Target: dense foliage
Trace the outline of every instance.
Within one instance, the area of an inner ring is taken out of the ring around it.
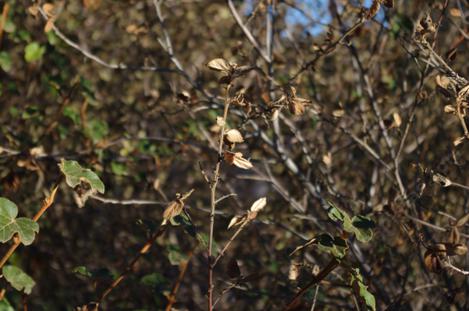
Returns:
[[[78,0],[50,2],[18,0],[2,0],[0,7],[0,247],[0,310],[469,310],[469,281],[466,226],[469,219],[469,135],[466,112],[469,105],[469,69],[466,63],[469,33],[469,2],[462,0],[243,0],[150,0],[142,1]]]

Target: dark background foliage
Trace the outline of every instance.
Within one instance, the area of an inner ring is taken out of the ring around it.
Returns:
[[[367,214],[377,223],[371,243],[363,244],[351,238],[347,261],[360,269],[370,292],[375,295],[378,310],[468,310],[468,277],[448,269],[434,274],[424,266],[425,245],[447,240],[451,217],[459,218],[468,212],[468,142],[453,144],[464,133],[457,115],[443,111],[456,100],[439,93],[435,80],[441,68],[427,64],[429,56],[417,48],[416,30],[426,16],[437,28],[425,35],[431,47],[462,77],[469,77],[467,62],[468,2],[460,0],[410,1],[395,0],[393,9],[382,6],[375,16],[366,16],[372,1],[266,1],[232,1],[247,27],[265,52],[268,10],[274,10],[272,64],[266,64],[233,17],[226,1],[162,1],[160,20],[153,1],[72,0],[63,2],[51,30],[45,33],[46,20],[30,1],[4,0],[1,4],[6,19],[2,20],[0,62],[0,195],[17,203],[21,216],[33,216],[53,184],[60,179],[59,159],[73,159],[97,172],[107,187],[103,197],[112,200],[141,200],[133,204],[115,204],[92,198],[78,209],[72,190],[62,183],[54,205],[40,221],[40,232],[31,247],[20,247],[9,261],[21,267],[37,282],[30,296],[23,296],[4,283],[5,295],[16,309],[26,304],[29,310],[69,310],[95,300],[126,266],[161,220],[164,207],[177,194],[196,189],[185,204],[200,236],[207,237],[209,225],[210,191],[201,169],[210,175],[217,160],[216,116],[222,115],[226,84],[219,83],[220,74],[205,67],[211,59],[222,58],[239,65],[258,67],[233,81],[232,96],[243,92],[251,110],[233,106],[228,119],[229,127],[240,129],[246,142],[237,147],[255,166],[247,171],[222,163],[218,196],[237,193],[218,203],[214,237],[218,249],[233,235],[226,228],[233,215],[242,214],[259,197],[267,196],[268,206],[243,230],[215,270],[215,299],[232,284],[233,258],[246,278],[223,295],[215,310],[280,310],[329,258],[312,246],[290,257],[291,251],[319,233],[340,234],[340,229],[329,220],[323,203],[329,199],[352,215]],[[207,251],[179,226],[171,226],[101,306],[107,310],[163,310],[180,271],[179,264],[194,250],[173,306],[177,310],[206,310],[207,274]],[[319,287],[316,304],[317,310],[354,310],[356,306],[348,279],[339,266]],[[277,120],[272,122],[273,102],[281,98],[287,86],[295,86],[297,96],[313,101],[300,116],[283,107]],[[469,266],[465,255],[451,261],[462,269]],[[300,267],[298,279],[288,279],[292,264]],[[439,174],[458,184],[444,186],[434,175]],[[304,297],[310,310],[314,288]],[[359,21],[359,25],[347,36],[343,35]],[[139,204],[148,199],[155,204]]]

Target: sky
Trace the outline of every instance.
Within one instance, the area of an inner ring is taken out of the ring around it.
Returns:
[[[327,29],[322,24],[328,24],[332,19],[329,13],[328,6],[329,0],[296,0],[297,6],[302,8],[309,16],[309,17],[295,9],[289,9],[286,16],[287,21],[292,27],[296,24],[303,26],[308,33],[313,36],[318,35]],[[253,4],[257,0],[246,0],[246,15],[253,11]],[[369,7],[373,0],[355,0],[358,2],[363,2],[364,6]],[[313,19],[316,23],[312,21]]]

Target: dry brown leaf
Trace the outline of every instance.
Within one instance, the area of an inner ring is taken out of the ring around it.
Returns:
[[[249,160],[245,159],[241,153],[238,152],[234,154],[233,165],[243,169],[251,169],[253,166],[251,162]]]
[[[230,222],[227,227],[227,229],[229,229],[235,226],[236,226],[240,225],[243,221],[244,217],[240,216],[234,216],[230,221]]]
[[[467,214],[463,216],[457,220],[456,225],[458,227],[464,226],[469,220],[469,214]]]
[[[402,120],[398,112],[394,112],[392,116],[393,116],[393,122],[394,120],[393,125],[396,127],[400,127],[402,123]]]
[[[238,130],[234,129],[230,129],[232,130],[228,130],[225,134],[225,140],[230,143],[240,143],[244,142],[244,140],[241,133]]]
[[[334,110],[332,113],[333,116],[337,118],[341,118],[345,113],[346,112],[342,109],[336,109],[338,110]]]
[[[267,202],[266,197],[262,197],[254,202],[250,208],[250,211],[253,212],[258,212],[260,211],[266,206]]]
[[[453,141],[453,145],[456,146],[460,145],[466,138],[465,136],[462,136],[458,138]]]
[[[56,14],[55,10],[55,5],[51,3],[47,3],[43,4],[42,8],[46,14],[48,18],[55,16]]]
[[[454,113],[456,112],[456,108],[454,106],[450,105],[446,105],[444,108],[444,112],[447,113]]]
[[[289,280],[293,281],[297,279],[299,275],[299,270],[300,264],[296,262],[292,261],[290,264],[288,277],[289,279]]]
[[[216,119],[216,123],[219,127],[223,127],[225,125],[225,121],[223,117],[217,116]]]
[[[331,167],[332,163],[332,156],[331,152],[326,153],[328,154],[323,155],[322,160],[325,165],[329,168]]]
[[[449,11],[452,16],[455,17],[460,17],[462,16],[461,11],[460,9],[456,8],[451,8]]]
[[[52,30],[54,26],[54,23],[55,19],[51,18],[46,22],[44,29],[45,34],[46,33]]]
[[[169,203],[163,213],[164,223],[164,225],[167,221],[180,214],[183,210],[184,205],[182,201],[178,200],[176,200]]]
[[[288,102],[289,106],[289,109],[292,114],[297,116],[303,114],[305,110],[305,100],[296,98]]]
[[[216,71],[229,72],[232,68],[231,64],[227,61],[221,58],[216,58],[207,63],[207,67],[211,69]]]
[[[32,15],[36,17],[39,12],[39,8],[37,4],[35,4],[29,7],[28,8],[28,12]]]

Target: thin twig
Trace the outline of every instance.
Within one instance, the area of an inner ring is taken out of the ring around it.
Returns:
[[[168,297],[168,301],[167,305],[165,309],[166,311],[170,311],[172,310],[172,306],[176,301],[176,295],[178,291],[185,274],[189,265],[190,260],[191,260],[194,253],[194,249],[189,252],[187,260],[181,262],[180,267],[180,272],[178,277],[173,287],[171,292]]]
[[[122,200],[116,199],[106,198],[96,195],[91,195],[90,198],[107,204],[122,205],[156,205],[165,206],[169,203],[167,202],[158,201],[146,200],[138,200],[134,199],[128,200]]]
[[[153,234],[141,248],[134,258],[132,259],[125,269],[119,276],[119,277],[115,280],[103,291],[98,300],[96,304],[96,308],[100,307],[99,306],[110,293],[113,289],[117,287],[134,268],[136,264],[143,255],[147,253],[155,242],[158,237],[162,235],[165,231],[166,227],[165,225],[159,227],[157,231]]]
[[[58,189],[58,185],[56,185],[53,189],[50,195],[44,200],[42,205],[38,212],[33,216],[32,221],[37,222],[40,218],[53,203]],[[13,239],[14,242],[7,251],[7,252],[0,260],[0,269],[5,265],[8,260],[18,247],[21,243],[21,241],[17,235],[15,235]]]
[[[234,5],[232,1],[233,0],[227,0],[228,6],[232,15],[243,32],[247,38],[259,54],[267,63],[271,63],[271,59],[260,46],[259,44],[254,37],[249,29],[245,26]]]
[[[298,292],[290,302],[284,309],[284,311],[290,311],[295,309],[298,305],[301,299],[308,289],[317,284],[325,278],[331,272],[339,265],[339,261],[338,261],[334,258],[333,258],[326,267],[315,276],[313,278],[309,283]]]
[[[70,39],[64,34],[60,30],[55,24],[52,24],[52,29],[59,38],[69,46],[73,48],[78,51],[87,58],[109,69],[120,70],[134,70],[141,71],[164,72],[169,73],[178,71],[173,69],[167,68],[162,68],[155,66],[130,66],[124,63],[114,64],[108,62],[102,59],[81,46]],[[45,11],[39,6],[38,9],[44,19],[44,20],[48,21],[49,19]]]
[[[214,172],[213,179],[211,183],[210,188],[211,193],[210,200],[211,204],[209,237],[208,248],[208,266],[209,270],[208,275],[208,310],[211,311],[213,310],[213,286],[214,288],[213,279],[212,250],[213,246],[213,239],[215,219],[216,203],[217,202],[216,195],[216,190],[220,177],[220,170],[222,157],[224,136],[225,130],[225,126],[228,114],[230,103],[227,97],[225,104],[223,118],[223,125],[221,126],[218,149],[218,157],[216,166]],[[228,97],[228,90],[227,95]]]
[[[231,244],[241,232],[249,222],[249,221],[246,220],[241,224],[237,230],[232,236],[219,253],[213,262],[212,267],[214,268],[218,262],[225,253],[228,248],[229,248]]]

